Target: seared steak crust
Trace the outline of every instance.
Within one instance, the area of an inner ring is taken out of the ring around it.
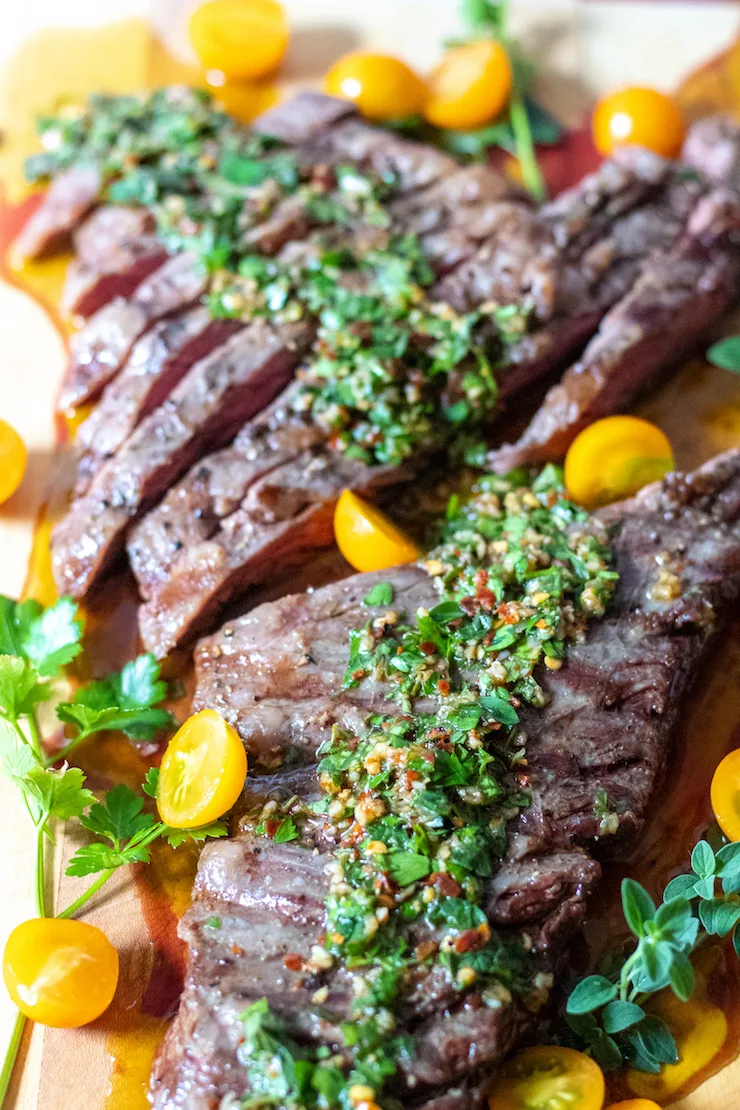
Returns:
[[[691,475],[674,475],[628,502],[601,511],[593,525],[612,532],[620,583],[613,613],[592,626],[586,641],[571,648],[563,669],[542,676],[551,700],[544,710],[526,710],[523,717],[533,804],[512,826],[508,856],[489,886],[485,913],[503,937],[526,934],[543,971],[555,972],[600,871],[588,852],[610,840],[593,809],[599,791],[605,791],[618,823],[610,841],[621,847],[641,824],[665,764],[675,718],[707,647],[740,590],[740,452],[731,452]],[[181,1008],[155,1064],[151,1093],[156,1110],[204,1110],[229,1094],[244,1096],[247,1080],[239,1056],[240,1014],[251,1001],[265,996],[296,1039],[338,1046],[336,1025],[347,1013],[347,986],[341,969],[304,981],[286,955],[306,955],[322,925],[327,882],[322,853],[243,835],[207,846],[201,859],[192,906],[180,925],[191,952]],[[210,706],[230,716],[255,758],[308,758],[336,721],[351,724],[380,703],[381,689],[367,682],[360,689],[336,693],[348,656],[347,632],[382,612],[360,601],[376,581],[393,582],[395,610],[425,608],[438,599],[425,570],[402,566],[265,605],[229,625],[199,648],[196,707]],[[395,1090],[405,1105],[448,1110],[476,1105],[485,1084],[477,1076],[511,1050],[536,1019],[514,1000],[490,1009],[474,992],[454,1001],[434,972],[419,977],[400,1011],[401,1025],[415,1036],[415,1050],[401,1066]],[[285,790],[310,793],[310,769],[284,771]],[[666,572],[678,579],[681,593],[669,598],[658,589]],[[328,989],[319,1014],[311,994],[320,984]],[[279,793],[280,776],[266,780],[263,797]],[[260,778],[247,782],[251,801],[260,794]]]

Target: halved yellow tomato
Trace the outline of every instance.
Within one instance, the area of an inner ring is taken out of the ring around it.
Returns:
[[[562,1046],[536,1046],[522,1051],[502,1067],[489,1101],[490,1110],[559,1110],[566,1107],[570,1110],[602,1110],[605,1093],[604,1075],[594,1060],[582,1053]]]
[[[195,9],[189,22],[189,36],[194,49],[205,70],[219,70],[229,78],[242,80],[264,77],[275,71],[282,60],[288,46],[289,36],[287,19],[282,4],[275,0],[210,0]]]
[[[430,95],[424,111],[425,118],[436,126],[447,129],[470,129],[482,126],[501,113],[507,103],[511,92],[513,79],[511,65],[505,49],[500,43],[489,40],[469,43],[449,50],[432,72],[429,79]]]
[[[648,483],[662,478],[674,468],[674,460],[671,445],[663,432],[655,425],[645,420],[630,416],[613,416],[596,421],[581,432],[570,446],[565,459],[565,481],[568,493],[573,500],[587,508],[594,508],[632,495]]]
[[[642,146],[666,157],[676,157],[679,153],[685,137],[686,127],[680,108],[673,98],[652,88],[633,87],[619,90],[603,98],[596,106],[593,117],[593,132],[595,144],[602,155],[609,156],[618,146],[629,145]]]
[[[661,1110],[661,1108],[657,1103],[650,1099],[637,1098],[626,1100],[612,1104],[604,1110]]]
[[[26,469],[28,456],[25,444],[15,429],[5,421],[0,419],[0,504],[10,498],[16,491],[20,485]]]
[[[119,970],[118,954],[101,930],[91,925],[75,920],[40,918],[23,922],[14,929],[7,941],[3,957],[3,975],[6,987],[14,1003],[27,1018],[48,1026],[63,1028],[73,1028],[89,1023],[101,1015],[111,1003],[117,986]]]
[[[401,119],[418,114],[422,111],[428,97],[428,90],[423,80],[404,62],[396,56],[358,51],[342,56],[327,73],[324,84],[327,94],[353,101],[366,118],[378,121]]]
[[[165,823],[176,828],[197,828],[218,819],[234,805],[242,790],[247,772],[247,759],[243,743],[235,729],[213,710],[203,710],[189,718],[170,741],[162,758],[156,799],[160,816]]]
[[[740,749],[736,749],[723,758],[715,770],[711,784],[710,793],[712,808],[717,821],[725,835],[732,841],[740,841]]]
[[[348,489],[340,495],[335,511],[334,520],[335,539],[341,553],[354,569],[364,572],[379,570],[413,561],[420,557],[421,552],[414,542],[380,510]]]

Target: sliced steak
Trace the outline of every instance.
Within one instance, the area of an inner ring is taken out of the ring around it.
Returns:
[[[279,559],[283,565],[318,544],[332,542],[331,515],[337,498],[345,486],[363,494],[401,480],[426,464],[422,451],[398,474],[386,469],[375,480],[372,469],[331,452],[326,438],[292,418],[292,429],[275,439],[276,430],[288,419],[289,404],[284,404],[254,430],[246,429],[232,449],[205,460],[171,491],[159,507],[132,534],[128,553],[146,604],[140,610],[141,635],[148,648],[160,656],[206,627],[218,608],[272,571]],[[562,364],[588,337],[617,293],[631,280],[644,258],[645,245],[677,238],[694,202],[696,187],[673,181],[657,201],[622,217],[613,227],[608,245],[600,242],[575,264],[562,268],[556,296],[582,306],[559,314],[516,344],[499,376],[503,400],[524,390],[533,381]],[[496,300],[521,303],[533,287],[524,268],[516,275],[504,268]],[[532,229],[532,242],[542,243],[536,214],[506,204],[518,231],[526,220]],[[305,451],[306,436],[313,437],[310,452]],[[543,291],[541,314],[549,312]],[[540,258],[532,245],[529,258]],[[525,289],[515,287],[515,279],[524,283]]]
[[[116,296],[129,296],[144,279],[166,260],[166,251],[154,233],[152,217],[146,209],[104,206],[95,210],[74,235],[75,259],[70,263],[62,296],[62,308],[69,315],[90,316]]]
[[[682,151],[682,160],[689,165],[713,181],[729,185],[740,190],[740,124],[730,116],[716,116],[702,119],[692,125]]]
[[[12,245],[13,265],[20,265],[31,259],[41,258],[69,244],[72,232],[97,201],[101,184],[100,175],[95,167],[81,165],[65,171],[55,178],[40,203],[22,229]]]
[[[740,452],[734,451],[690,475],[674,475],[630,501],[601,511],[591,526],[612,531],[620,583],[612,614],[591,626],[586,640],[571,647],[562,670],[542,674],[550,700],[544,709],[523,711],[533,806],[512,822],[508,854],[481,899],[490,924],[502,941],[525,934],[541,970],[554,974],[599,876],[599,865],[578,845],[601,846],[606,832],[593,812],[597,796],[605,790],[619,831],[628,834],[641,824],[666,762],[671,732],[701,660],[740,590]],[[232,841],[211,843],[202,854],[192,905],[180,926],[190,951],[185,989],[179,1012],[154,1065],[151,1088],[156,1110],[205,1110],[230,1095],[239,1100],[249,1093],[247,1075],[240,1057],[240,1016],[250,1002],[264,997],[295,1040],[342,1049],[336,1026],[348,1015],[348,985],[342,965],[306,982],[302,966],[323,926],[328,883],[321,843],[312,850],[242,834]],[[232,623],[199,650],[197,703],[225,712],[234,698],[241,708],[232,717],[254,755],[284,745],[284,755],[298,755],[288,737],[313,730],[315,741],[328,738],[334,723],[375,709],[380,690],[372,686],[337,694],[337,684],[348,658],[348,633],[384,611],[360,602],[375,582],[390,581],[395,587],[394,608],[428,607],[439,599],[429,576],[419,567],[399,567],[270,604]],[[405,1105],[450,1110],[478,1105],[487,1070],[511,1050],[537,1019],[512,996],[489,1008],[473,993],[454,1000],[440,974],[419,970],[396,1010],[397,1028],[412,1035],[414,1050],[404,1057],[388,1091]],[[671,598],[656,589],[668,567],[680,586]],[[287,771],[292,786],[300,782],[295,771]],[[320,1008],[312,991],[322,985]]]
[[[521,465],[562,458],[573,439],[589,422],[624,408],[661,373],[702,343],[712,326],[735,299],[740,268],[740,251],[737,236],[740,225],[740,202],[724,190],[716,190],[702,199],[690,219],[687,232],[670,250],[658,252],[648,260],[632,290],[608,313],[579,361],[554,385],[517,443],[498,449],[490,458],[490,466],[502,473]]]
[[[525,824],[538,836],[544,834],[562,844],[599,835],[594,804],[598,791],[605,790],[625,832],[638,827],[662,771],[681,696],[691,682],[712,635],[721,626],[740,587],[740,452],[732,451],[690,475],[675,475],[645,490],[632,501],[601,510],[593,519],[611,530],[620,583],[613,613],[592,625],[585,643],[572,645],[560,671],[543,673],[542,682],[551,699],[544,710],[522,709],[529,762],[540,803],[530,811]],[[366,606],[362,600],[375,582],[390,581],[394,588],[393,610],[413,616],[418,608],[431,608],[440,598],[425,569],[411,565],[369,575],[359,575],[306,594],[292,595],[256,608],[197,646],[194,709],[214,708],[239,731],[254,761],[274,768],[282,758],[311,760],[335,723],[354,730],[365,715],[378,709],[385,688],[366,680],[356,689],[342,689],[350,632],[386,610]]]
[[[338,1024],[349,1016],[350,984],[342,970],[313,979],[291,968],[296,954],[307,959],[323,927],[328,883],[324,856],[299,847],[242,837],[207,846],[201,857],[192,906],[180,924],[180,934],[190,945],[190,961],[180,1010],[155,1063],[151,1088],[153,1105],[159,1110],[207,1110],[230,1093],[240,1099],[249,1089],[237,1049],[242,1039],[239,1017],[250,1003],[264,997],[292,1036],[304,1043],[342,1044]],[[415,1051],[404,1063],[395,1088],[406,1106],[446,1105],[437,1101],[439,1086],[462,1081],[471,1072],[490,1065],[508,1053],[537,1017],[515,1001],[490,1008],[473,999],[463,999],[438,972],[421,969],[401,1016],[400,1026],[414,1033]],[[551,915],[545,910],[525,927],[535,960],[544,972],[552,968],[566,939],[583,917],[585,898],[599,876],[599,866],[581,851],[552,857],[551,877],[560,890],[561,908]],[[539,883],[542,879],[533,855],[519,881]],[[311,997],[321,981],[329,989],[319,1013]],[[503,939],[512,940],[521,935],[517,928],[506,927],[500,932]]]
[[[242,422],[260,410],[283,388],[312,337],[312,329],[303,323],[273,327],[260,320],[239,332],[192,367],[164,403],[140,424],[119,452],[102,469],[84,497],[73,504],[71,511],[54,532],[52,558],[54,575],[61,592],[82,598],[122,549],[126,531],[138,514],[148,507],[202,454],[205,446],[228,441]]]
[[[77,442],[81,450],[75,492],[75,497],[80,497],[107,460],[118,451],[138,424],[163,402],[195,363],[205,357],[243,327],[238,320],[212,319],[206,307],[198,307],[189,312],[157,324],[137,342],[122,372],[106,388],[91,414],[78,429]]]
[[[315,136],[344,120],[359,115],[355,106],[351,101],[333,97],[313,90],[305,90],[262,113],[252,123],[256,131],[291,146],[295,146],[308,142]]]
[[[98,311],[72,340],[70,362],[63,385],[59,403],[60,410],[79,405],[97,397],[104,387],[119,371],[128,357],[136,340],[157,320],[189,307],[201,297],[207,286],[207,276],[193,255],[182,253],[169,258],[140,285],[129,299],[118,297]]]

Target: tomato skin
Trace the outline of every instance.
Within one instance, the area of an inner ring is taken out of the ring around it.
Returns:
[[[354,569],[363,572],[375,571],[414,561],[421,556],[421,552],[414,542],[391,521],[382,511],[349,490],[344,490],[336,506],[334,520],[335,539],[341,553]]]
[[[11,425],[0,419],[0,504],[9,499],[16,491],[20,485],[26,469],[28,457],[27,449],[21,437]]]
[[[18,1009],[29,1018],[44,1025],[60,1028],[72,1028],[87,1024],[100,1016],[110,1005],[116,990],[119,971],[118,954],[100,929],[80,921],[51,918],[38,918],[23,922],[14,929],[7,941],[3,956],[3,976],[7,990]]]
[[[593,133],[596,146],[603,155],[610,156],[618,146],[637,145],[669,158],[678,157],[686,134],[686,126],[679,106],[672,98],[654,89],[641,87],[632,87],[619,90],[603,98],[596,106],[593,116]]]
[[[157,793],[157,805],[162,821],[176,828],[196,828],[215,821],[231,809],[241,794],[248,768],[244,746],[236,730],[213,710],[208,709],[191,716],[169,742],[161,762]]]
[[[740,841],[740,749],[736,749],[723,758],[714,772],[710,790],[711,803],[714,814],[721,829],[731,841]]]
[[[209,0],[194,10],[189,23],[189,38],[204,69],[220,71],[229,78],[239,80],[261,78],[273,73],[281,63],[288,46],[289,34],[285,12],[278,0]]]
[[[423,80],[403,61],[391,55],[357,51],[345,55],[336,61],[325,77],[324,87],[328,94],[352,101],[366,118],[376,121],[398,120],[421,113],[428,96],[428,90]]]
[[[536,1046],[523,1050],[502,1066],[489,1100],[489,1110],[528,1110],[532,1108],[567,1107],[571,1110],[602,1110],[605,1093],[604,1075],[594,1060],[582,1053],[560,1046]]]
[[[511,65],[507,54],[501,43],[482,40],[450,49],[431,73],[429,81],[430,95],[424,113],[427,121],[440,128],[465,130],[480,127],[499,115],[506,105],[511,92],[513,80]]]
[[[650,1099],[637,1098],[627,1100],[612,1104],[604,1110],[661,1110],[658,1104]]]
[[[566,455],[564,471],[566,488],[571,499],[589,509],[634,495],[643,486],[662,478],[675,467],[671,446],[666,436],[657,426],[639,418],[627,416],[615,416],[598,420],[583,430],[572,443]]]

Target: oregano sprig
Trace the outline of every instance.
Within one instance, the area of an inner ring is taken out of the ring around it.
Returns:
[[[605,1070],[625,1065],[656,1074],[664,1064],[677,1061],[676,1041],[665,1021],[644,1007],[651,997],[669,987],[682,1002],[690,999],[696,982],[690,956],[709,938],[732,935],[735,952],[740,955],[740,843],[727,844],[716,851],[703,839],[692,850],[690,871],[671,880],[664,889],[663,902],[657,907],[648,892],[636,880],[624,879],[622,886],[622,905],[625,921],[636,942],[618,967],[607,974],[589,975],[578,983],[568,997],[565,1015],[570,1029]]]

